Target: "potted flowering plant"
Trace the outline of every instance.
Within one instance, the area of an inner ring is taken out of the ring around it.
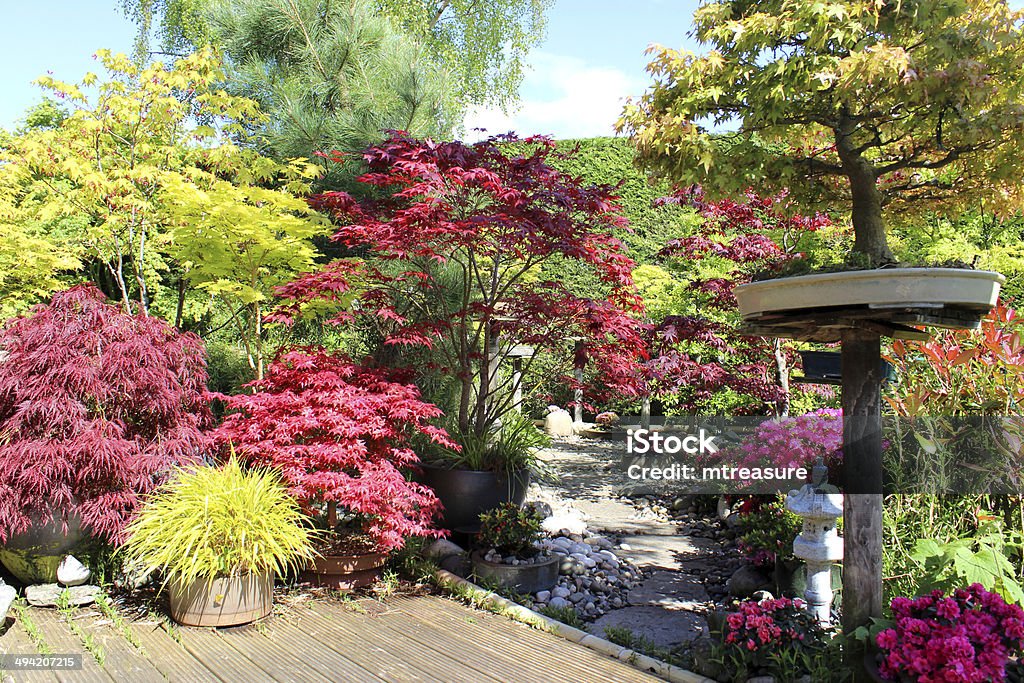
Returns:
[[[975,583],[964,589],[958,589],[948,596],[941,589],[913,599],[898,597],[891,601],[892,626],[879,632],[875,638],[878,651],[872,663],[881,680],[905,683],[941,680],[976,681],[1001,681],[1006,679],[1006,667],[1012,656],[1020,654],[1024,645],[1024,610],[1018,605],[1006,603],[1001,596]]]
[[[401,547],[409,536],[441,536],[431,523],[440,506],[431,489],[408,480],[406,472],[420,462],[409,441],[417,435],[442,445],[452,445],[444,431],[428,423],[441,414],[439,408],[421,400],[417,387],[400,382],[386,370],[358,365],[345,357],[317,349],[287,351],[270,365],[266,377],[251,384],[252,394],[223,397],[230,413],[214,435],[226,447],[232,444],[243,463],[278,468],[291,491],[311,516],[317,518],[327,530],[317,550],[322,555],[311,563],[304,579],[340,590],[349,590],[375,581],[388,553]]]
[[[530,593],[550,589],[558,580],[559,557],[537,547],[542,535],[540,514],[533,507],[521,508],[513,502],[507,502],[490,511],[480,514],[481,527],[477,539],[478,549],[470,555],[474,573],[479,578],[492,580],[519,593]]]

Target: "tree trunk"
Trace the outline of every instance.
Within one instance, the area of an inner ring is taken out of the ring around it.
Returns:
[[[855,235],[853,251],[867,256],[872,266],[876,266],[894,262],[894,257],[888,246],[882,212],[883,198],[877,187],[875,169],[871,162],[855,150],[855,144],[851,137],[856,125],[849,119],[843,116],[839,128],[835,130],[837,151],[850,184],[852,203],[851,217]]]
[[[783,393],[782,398],[776,403],[776,410],[777,416],[782,417],[788,416],[790,405],[790,384],[789,380],[790,376],[787,360],[781,339],[773,339],[773,351],[776,369],[776,381]]]

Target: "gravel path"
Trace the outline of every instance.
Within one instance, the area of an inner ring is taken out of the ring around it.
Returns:
[[[606,604],[593,603],[596,609],[586,610],[590,597],[573,597],[585,587],[593,572],[569,578],[569,584],[579,584],[567,597],[595,634],[603,636],[606,627],[624,628],[658,647],[672,649],[707,634],[706,615],[726,596],[725,581],[741,562],[731,536],[712,511],[701,511],[710,501],[671,490],[656,491],[639,488],[627,478],[619,464],[624,454],[623,442],[571,438],[558,440],[541,455],[557,476],[550,481],[532,484],[527,499],[551,510],[544,528],[562,537],[554,540],[572,550],[581,550],[580,541],[614,557],[617,569],[626,571],[626,579],[613,583],[613,591],[601,595]],[[552,603],[556,591],[560,597],[563,592],[557,588],[551,594],[534,596],[537,607]],[[607,574],[611,563],[597,566]],[[566,606],[565,599],[554,602],[555,606]],[[583,558],[607,559],[583,553]]]

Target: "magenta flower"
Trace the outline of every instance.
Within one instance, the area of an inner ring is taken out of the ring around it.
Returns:
[[[1024,647],[1024,611],[1020,606],[1007,604],[998,594],[987,591],[979,584],[973,584],[966,589],[958,589],[948,598],[940,590],[914,599],[894,598],[891,603],[895,627],[882,631],[876,636],[875,643],[881,652],[879,670],[882,677],[892,681],[917,681],[921,683],[984,683],[1006,681],[1006,662]]]

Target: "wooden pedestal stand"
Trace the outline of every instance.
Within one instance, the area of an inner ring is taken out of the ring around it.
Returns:
[[[929,334],[909,325],[928,325],[952,328],[978,328],[988,308],[952,306],[931,302],[927,304],[898,306],[846,305],[838,307],[761,311],[745,316],[742,332],[750,335],[828,343],[841,342],[843,431],[844,547],[842,607],[842,629],[848,633],[882,615],[882,487],[883,483],[881,405],[882,370],[880,352],[880,337],[925,340]],[[846,660],[857,682],[871,680],[864,668],[864,652],[849,651]]]

